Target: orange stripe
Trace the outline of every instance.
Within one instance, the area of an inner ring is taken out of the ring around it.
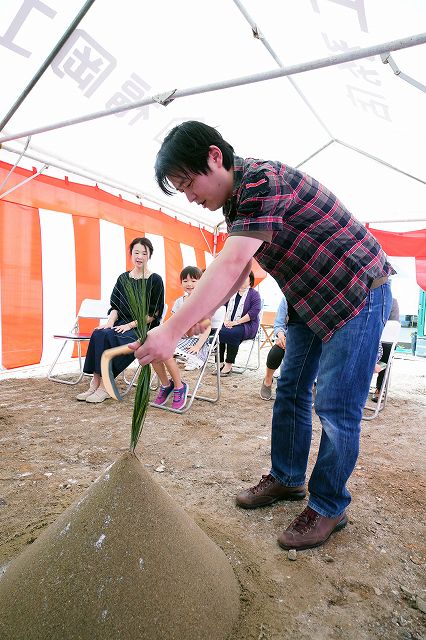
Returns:
[[[205,253],[203,250],[199,249],[196,248],[195,250],[197,266],[202,270],[206,269],[206,264]]]
[[[165,254],[167,258],[166,263],[166,281],[165,285],[166,289],[166,299],[165,301],[168,305],[168,311],[167,316],[169,318],[173,304],[177,298],[183,295],[183,291],[180,281],[180,273],[183,268],[183,264],[182,255],[179,243],[164,238]]]
[[[87,298],[100,299],[101,295],[101,267],[100,244],[100,235],[99,220],[85,217],[80,215],[74,215],[73,218],[75,249],[76,271],[76,315],[83,299]],[[98,322],[88,319],[82,321],[80,327],[81,331],[89,333],[97,326]],[[83,345],[83,352],[85,356],[87,345]],[[76,357],[77,353],[75,348],[72,356]]]
[[[0,201],[0,255],[2,328],[2,363],[7,369],[39,363],[42,355],[43,339],[43,316],[41,238],[39,214],[37,209],[12,204]]]

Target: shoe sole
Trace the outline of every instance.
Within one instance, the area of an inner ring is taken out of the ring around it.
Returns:
[[[345,518],[339,523],[336,526],[330,533],[328,537],[321,541],[314,544],[308,545],[302,547],[298,547],[286,545],[281,544],[278,539],[278,543],[281,548],[285,550],[295,549],[297,551],[301,551],[321,546],[335,533],[343,529],[348,523],[348,519],[346,515]]]
[[[273,498],[269,501],[256,504],[243,504],[237,501],[236,502],[237,506],[246,509],[252,509],[271,505],[279,501],[298,501],[303,500],[306,496],[306,492],[296,494],[286,497],[279,497]]]

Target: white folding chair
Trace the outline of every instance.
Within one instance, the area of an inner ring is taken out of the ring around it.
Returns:
[[[186,413],[191,408],[192,404],[195,399],[215,403],[220,399],[221,380],[220,377],[220,357],[218,345],[219,345],[219,332],[222,326],[225,316],[225,307],[221,307],[213,316],[211,329],[213,332],[209,339],[209,348],[206,360],[201,368],[193,389],[192,393],[188,393],[188,399],[186,405],[181,409],[175,409],[166,405],[157,405],[151,402],[150,406],[160,409],[180,414]],[[202,382],[205,372],[212,363],[212,358],[215,366],[215,394],[212,396],[197,395],[198,390]]]
[[[243,341],[240,345],[250,345],[250,349],[247,357],[244,361],[244,364],[239,365],[237,364],[232,366],[232,372],[234,373],[243,374],[246,370],[254,371],[259,369],[261,361],[260,359],[261,355],[260,353],[262,336],[262,330],[261,325],[263,316],[264,302],[262,298],[261,305],[261,309],[259,315],[259,327],[256,335],[252,338]],[[256,360],[254,364],[251,363],[251,359],[254,349],[256,354]]]
[[[90,341],[91,333],[84,333],[80,332],[80,320],[84,318],[97,319],[101,320],[108,317],[108,311],[110,307],[110,302],[105,300],[89,299],[87,298],[82,301],[80,308],[69,333],[58,333],[53,336],[56,339],[62,339],[63,343],[59,352],[49,369],[47,376],[49,380],[65,384],[74,385],[80,382],[84,376],[81,352],[81,344]],[[76,379],[65,379],[53,373],[54,369],[57,364],[62,353],[69,341],[77,345],[77,354],[79,365],[79,372]]]
[[[382,411],[386,406],[391,373],[394,352],[399,338],[401,324],[395,320],[389,320],[384,327],[381,338],[381,343],[386,343],[391,344],[389,356],[386,366],[380,391],[377,399],[377,403],[374,407],[365,405],[364,412],[371,412],[373,415],[363,415],[363,420],[371,420],[377,417],[380,411]]]

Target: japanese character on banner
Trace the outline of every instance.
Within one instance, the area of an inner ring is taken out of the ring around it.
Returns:
[[[33,53],[16,43],[15,39],[19,31],[29,16],[33,9],[43,14],[52,20],[55,17],[57,12],[40,0],[23,0],[20,8],[7,29],[3,35],[0,35],[0,45],[1,45],[22,56],[29,58]]]
[[[358,22],[361,30],[368,33],[367,21],[364,3],[364,0],[327,0],[329,1],[342,6],[349,9],[357,11]],[[318,0],[311,0],[312,7],[315,12],[320,13],[320,10]]]
[[[370,112],[376,116],[387,121],[391,121],[388,105],[385,102],[385,97],[382,95],[361,89],[351,85],[346,85],[348,91],[347,96],[355,107],[361,106],[366,112]]]
[[[77,30],[71,36],[54,60],[52,64],[52,68],[55,74],[62,78],[67,76],[77,83],[79,89],[84,92],[85,97],[90,97],[113,71],[117,64],[116,59],[87,33],[83,30]]]

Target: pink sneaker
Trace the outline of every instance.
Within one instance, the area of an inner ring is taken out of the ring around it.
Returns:
[[[169,385],[165,387],[162,385],[160,385],[160,389],[158,394],[155,400],[154,399],[154,404],[160,406],[164,405],[167,401],[174,388],[174,384],[172,380],[171,379],[169,380],[170,384]]]
[[[185,406],[187,398],[188,392],[188,384],[184,382],[182,387],[177,389],[175,388],[173,393],[173,397],[172,408],[175,409],[181,409]]]

